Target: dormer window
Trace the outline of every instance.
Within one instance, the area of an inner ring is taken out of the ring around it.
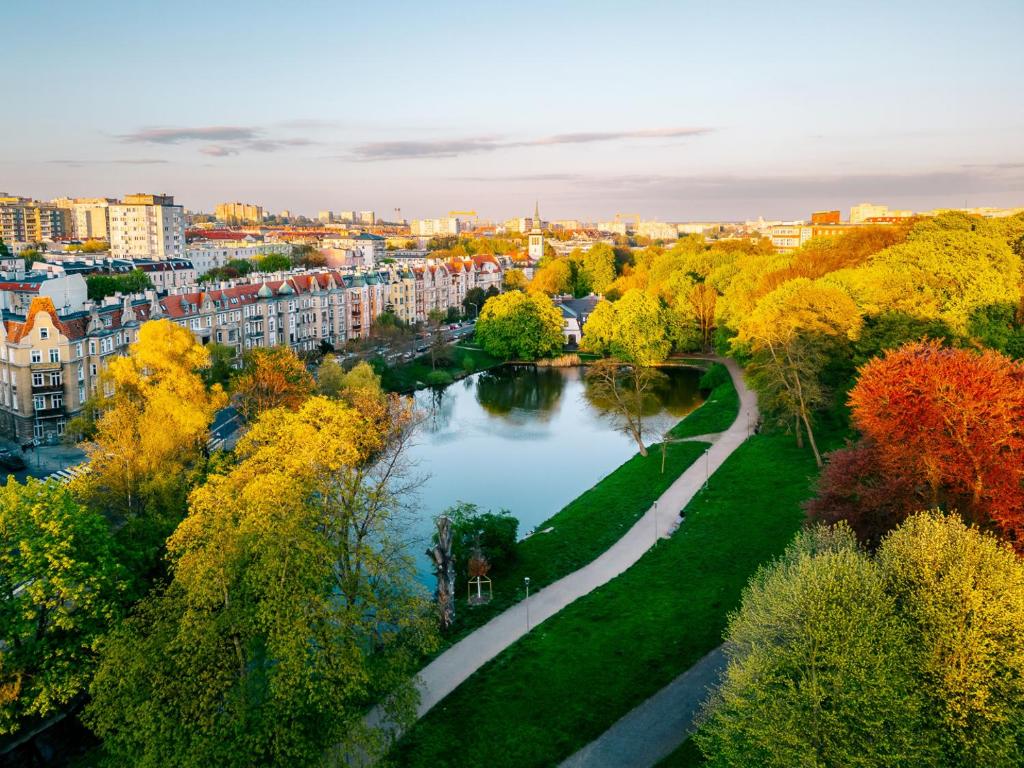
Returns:
[[[49,329],[45,327],[39,327],[39,335],[41,340],[45,340],[49,338]]]

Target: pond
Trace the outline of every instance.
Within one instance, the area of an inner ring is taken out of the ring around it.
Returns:
[[[535,368],[531,366],[506,366],[473,375],[440,390],[421,390],[415,397],[424,417],[410,452],[415,474],[424,480],[419,484],[418,509],[409,533],[421,580],[433,586],[429,560],[424,553],[433,529],[433,518],[458,501],[474,503],[483,510],[507,509],[520,520],[519,535],[523,536],[636,453],[634,439],[616,430],[600,408],[589,400],[580,368]],[[644,426],[648,445],[702,402],[698,382],[702,372],[689,368],[665,369],[665,383],[655,391]]]

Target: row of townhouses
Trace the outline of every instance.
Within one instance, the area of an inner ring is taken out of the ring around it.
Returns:
[[[148,320],[165,318],[191,330],[202,343],[217,343],[232,347],[239,358],[249,348],[285,345],[300,353],[328,347],[338,348],[348,340],[367,337],[374,318],[389,310],[408,323],[424,322],[431,311],[459,307],[471,288],[501,290],[502,268],[494,256],[479,256],[461,261],[435,262],[344,272],[325,269],[253,276],[213,286],[172,286],[165,292],[152,291],[132,296],[115,295],[98,304],[84,300],[81,275],[24,277],[20,282],[0,282],[0,296],[4,296],[3,321],[0,325],[0,433],[23,443],[31,440],[56,441],[98,384],[110,356],[126,354],[129,345],[137,340],[139,326]],[[63,280],[60,291],[50,289],[55,280]]]

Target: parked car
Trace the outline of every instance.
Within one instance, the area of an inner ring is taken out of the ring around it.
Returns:
[[[0,449],[0,466],[4,469],[17,471],[25,468],[26,464],[22,456],[18,452],[11,449]]]

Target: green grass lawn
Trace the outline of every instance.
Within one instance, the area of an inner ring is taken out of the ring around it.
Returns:
[[[686,521],[671,539],[659,544],[624,574],[564,609],[482,668],[412,728],[395,750],[396,763],[406,766],[543,766],[557,764],[608,728],[617,719],[672,680],[720,642],[728,612],[737,607],[742,588],[757,567],[782,551],[804,518],[799,503],[809,495],[809,479],[817,473],[810,451],[797,449],[790,435],[761,433],[740,446],[711,479],[711,484],[687,506]]]
[[[702,387],[709,384],[710,393],[702,406],[687,416],[668,432],[671,438],[689,437],[725,431],[737,417],[739,408],[739,396],[724,365],[715,363],[705,373],[701,380]]]

